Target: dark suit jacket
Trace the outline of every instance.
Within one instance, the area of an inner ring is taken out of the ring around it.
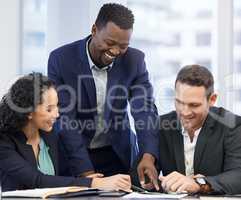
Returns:
[[[57,137],[52,133],[41,133],[41,136],[44,140],[47,146],[49,146],[49,153],[53,163],[55,171],[55,176],[45,175],[40,172],[37,167],[37,163],[31,145],[26,144],[26,136],[22,132],[7,134],[0,133],[0,170],[2,173],[1,179],[2,187],[3,191],[22,189],[42,188],[47,187],[74,186],[90,186],[92,180],[88,178],[80,178],[59,176],[58,177],[60,169],[59,166],[58,144]]]
[[[235,115],[222,108],[212,107],[198,137],[195,149],[194,160],[194,174],[200,174],[205,175],[208,183],[210,183],[215,192],[230,194],[241,193],[241,117]],[[177,118],[176,112],[171,112],[171,113],[161,116],[160,121],[161,126],[160,131],[160,166],[164,176],[174,171],[177,171],[185,175],[184,153],[183,136],[181,133],[181,128],[179,120]]]
[[[130,139],[132,136],[127,111],[128,99],[131,107],[131,112],[135,122],[139,123],[136,129],[140,151],[151,153],[158,158],[158,146],[157,129],[149,123],[154,124],[158,118],[157,111],[152,98],[153,89],[149,81],[148,74],[144,60],[144,54],[140,51],[132,48],[128,48],[127,52],[123,55],[116,59],[112,67],[108,72],[107,91],[108,95],[105,102],[104,119],[107,126],[105,131],[114,150],[123,162],[126,167],[130,167],[131,156],[132,148],[136,145],[131,143]],[[48,63],[48,77],[53,80],[57,86],[68,85],[73,93],[59,88],[59,103],[61,108],[71,104],[72,108],[65,112],[61,112],[61,116],[57,127],[59,132],[69,159],[70,166],[72,174],[76,175],[88,170],[92,170],[93,167],[86,149],[89,145],[95,133],[95,119],[97,114],[96,105],[96,90],[94,81],[86,53],[86,42],[90,36],[83,40],[77,41],[54,50],[50,55]]]

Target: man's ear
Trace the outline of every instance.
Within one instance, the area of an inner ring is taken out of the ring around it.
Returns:
[[[33,113],[31,113],[28,115],[28,119],[31,120],[33,117]]]
[[[92,36],[95,36],[97,31],[97,27],[94,23],[92,26],[91,32]]]
[[[209,97],[209,104],[210,106],[214,106],[216,102],[217,98],[217,94],[214,93],[210,95],[212,96]]]

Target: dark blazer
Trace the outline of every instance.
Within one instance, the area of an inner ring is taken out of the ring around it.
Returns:
[[[234,194],[241,193],[241,121],[241,117],[221,108],[212,107],[198,137],[195,149],[194,160],[194,174],[200,174],[205,175],[208,183],[210,183],[215,192],[219,193]],[[181,128],[179,120],[177,118],[176,112],[169,113],[160,117],[160,165],[163,175],[166,175],[174,171],[177,171],[185,175],[184,153],[183,136],[181,133]]]
[[[2,186],[2,190],[4,191],[20,189],[28,189],[37,188],[52,187],[75,186],[91,186],[91,179],[87,178],[80,178],[59,176],[58,177],[60,169],[59,167],[58,142],[57,137],[52,133],[41,133],[41,136],[49,148],[49,153],[53,163],[55,171],[55,176],[45,175],[40,172],[37,167],[37,164],[32,147],[31,145],[25,144],[27,140],[25,136],[21,131],[16,133],[6,134],[0,133],[0,170],[2,173],[1,180]]]
[[[131,160],[131,153],[136,144],[132,144],[130,139],[133,135],[130,126],[127,110],[128,101],[129,101],[132,115],[135,121],[140,124],[136,128],[140,153],[146,152],[151,153],[158,158],[158,144],[157,129],[149,123],[154,124],[158,118],[157,111],[152,96],[153,90],[149,80],[147,71],[144,60],[144,55],[141,51],[132,48],[128,48],[127,52],[115,60],[112,68],[108,71],[107,96],[105,104],[104,117],[106,127],[105,131],[114,150],[123,162],[123,164],[129,169]],[[89,64],[86,52],[86,42],[90,36],[82,40],[66,45],[55,50],[50,55],[48,65],[48,75],[50,79],[54,81],[57,86],[69,85],[68,91],[62,87],[58,89],[60,109],[67,106],[71,107],[67,112],[61,112],[61,116],[58,122],[57,128],[69,158],[71,171],[75,175],[93,169],[93,167],[86,149],[89,145],[95,133],[95,118],[97,114],[96,91],[95,84]]]

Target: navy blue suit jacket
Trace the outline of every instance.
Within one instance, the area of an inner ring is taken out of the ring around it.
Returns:
[[[90,186],[92,180],[89,178],[80,178],[59,176],[61,171],[60,162],[59,158],[63,159],[59,154],[57,137],[52,133],[41,133],[41,136],[49,148],[49,153],[53,163],[55,171],[55,176],[45,175],[38,170],[36,161],[32,147],[26,143],[27,140],[25,136],[22,132],[15,132],[17,133],[6,134],[0,133],[0,166],[2,190],[5,191],[13,190],[52,187],[77,186]]]
[[[158,158],[158,147],[157,130],[155,127],[158,116],[157,112],[153,99],[153,90],[150,83],[144,59],[144,54],[139,50],[132,48],[128,48],[127,52],[123,55],[115,59],[112,68],[108,71],[107,80],[107,94],[104,113],[104,118],[106,125],[106,133],[114,150],[128,169],[130,167],[132,148],[135,148],[135,144],[131,144],[132,133],[127,112],[128,100],[131,108],[131,113],[135,121],[135,126],[140,153],[148,152]],[[96,107],[96,91],[95,84],[89,64],[86,52],[86,42],[90,36],[85,39],[68,44],[51,52],[48,63],[48,75],[50,79],[54,81],[58,89],[60,108],[69,108],[62,111],[57,127],[69,159],[71,173],[75,175],[93,169],[93,167],[86,149],[90,143],[95,133],[95,126],[94,121],[97,114]],[[69,87],[64,89],[64,86]]]

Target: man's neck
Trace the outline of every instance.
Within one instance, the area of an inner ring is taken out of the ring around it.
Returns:
[[[187,130],[187,132],[189,136],[191,142],[192,142],[195,134],[195,130],[193,129],[191,130]]]

